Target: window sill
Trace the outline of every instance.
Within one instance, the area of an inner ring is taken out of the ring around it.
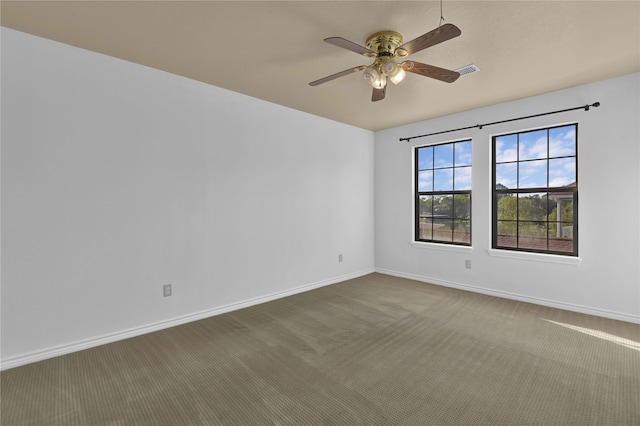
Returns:
[[[464,246],[445,244],[422,242],[411,241],[410,245],[417,248],[434,250],[441,251],[446,251],[462,253],[473,253],[473,247],[469,246]]]
[[[583,260],[579,257],[565,256],[549,254],[535,253],[522,252],[494,249],[488,249],[487,252],[489,256],[496,257],[543,262],[571,265],[580,265]]]

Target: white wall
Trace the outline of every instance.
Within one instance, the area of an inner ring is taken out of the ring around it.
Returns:
[[[374,271],[373,206],[373,132],[337,123],[149,68],[2,28],[2,252],[1,359],[5,368],[187,321]],[[173,283],[173,297],[162,298],[162,284]],[[338,254],[343,253],[344,261],[338,264]]]
[[[501,296],[640,323],[640,174],[640,140],[639,117],[640,73],[623,77],[382,131],[376,133],[375,166],[375,223],[376,269],[380,272]],[[491,135],[568,122],[578,122],[579,238],[579,261],[564,262],[556,256],[529,256],[499,257],[500,251],[489,253],[491,245]],[[412,244],[413,179],[412,150],[416,146],[454,140],[460,138],[473,138],[472,249],[447,251],[443,246],[424,245],[422,249]],[[399,138],[424,134],[590,104],[597,101],[602,102],[600,107],[487,127],[400,142]],[[466,259],[472,260],[472,269],[465,269]]]

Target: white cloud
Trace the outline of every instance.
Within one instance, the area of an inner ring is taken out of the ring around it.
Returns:
[[[456,165],[470,165],[472,161],[472,147],[470,142],[464,142],[460,143],[455,143],[455,159]]]
[[[517,188],[517,167],[516,163],[509,163],[507,164],[501,164],[496,166],[496,183],[503,185],[509,188]]]
[[[573,179],[568,178],[565,176],[559,176],[552,179],[550,177],[549,187],[559,187],[566,186],[573,182],[575,180]]]
[[[575,170],[575,158],[566,158],[564,159],[554,159],[550,160],[550,175],[549,179],[550,181],[549,186],[565,186],[576,181]]]
[[[453,189],[460,190],[466,190],[471,189],[472,185],[472,167],[463,167],[461,168],[455,168],[455,188]]]
[[[539,138],[533,142],[529,143],[521,141],[520,144],[520,160],[536,159],[547,158],[547,141],[546,136]]]
[[[436,170],[434,177],[434,190],[449,190],[453,189],[453,169],[444,169],[442,170]]]
[[[517,161],[517,150],[515,144],[507,144],[507,147],[505,149],[505,143],[500,140],[496,140],[496,162],[500,163],[502,162]]]
[[[521,188],[546,187],[546,168],[547,160],[540,160],[536,161],[520,162],[519,183]]]
[[[549,142],[549,157],[557,157],[575,155],[575,139],[576,135],[574,126],[568,127],[566,132],[561,133],[557,132],[551,132],[551,138]]]
[[[422,171],[418,173],[418,190],[421,191],[428,191],[432,190],[432,172],[430,171]]]

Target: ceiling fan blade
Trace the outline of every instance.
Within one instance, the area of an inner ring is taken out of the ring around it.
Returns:
[[[377,54],[376,53],[367,48],[345,39],[341,37],[331,37],[323,40],[326,42],[353,52],[363,55],[373,57]]]
[[[458,72],[414,61],[404,61],[402,66],[406,71],[432,78],[448,83],[452,83],[457,80],[460,76]]]
[[[407,52],[407,55],[411,54],[456,37],[460,35],[461,31],[459,28],[452,24],[447,23],[404,44],[395,50],[403,50]]]
[[[367,66],[357,66],[359,67],[352,68],[333,74],[317,80],[313,81],[308,84],[311,86],[316,86],[338,78],[344,76],[360,71],[364,70]]]
[[[372,99],[371,97],[372,102],[374,102],[379,101],[384,99],[386,94],[386,89],[387,85],[386,84],[383,88],[379,89],[374,88],[372,94]],[[388,82],[388,77],[387,79],[387,84]]]

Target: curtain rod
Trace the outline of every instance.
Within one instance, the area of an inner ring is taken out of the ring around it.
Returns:
[[[409,142],[413,139],[436,135],[446,133],[475,128],[481,129],[486,126],[500,124],[520,120],[544,116],[554,114],[583,109],[586,111],[589,111],[590,107],[599,107],[601,102],[595,102],[595,103],[577,107],[554,111],[521,117],[498,121],[483,124],[479,124],[465,127],[426,134],[422,135],[400,138],[399,141],[405,141]]]

